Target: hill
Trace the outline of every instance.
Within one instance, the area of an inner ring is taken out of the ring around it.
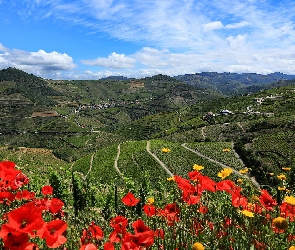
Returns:
[[[295,103],[294,80],[283,80],[270,84],[263,83],[264,90],[251,94],[228,97],[213,90],[198,88],[182,82],[168,76],[160,75],[139,79],[123,79],[111,78],[93,81],[68,81],[44,80],[18,70],[10,68],[1,72],[7,76],[0,81],[1,99],[1,129],[0,142],[3,147],[16,151],[20,148],[44,148],[50,150],[58,159],[71,164],[79,161],[85,157],[91,158],[93,154],[108,147],[113,147],[129,140],[135,141],[136,146],[139,141],[156,139],[165,141],[168,146],[172,143],[232,143],[231,147],[241,158],[246,166],[253,169],[251,173],[263,184],[269,183],[272,179],[266,174],[274,172],[279,174],[282,165],[293,166],[294,162],[293,145],[291,139],[294,135],[294,107]],[[36,102],[34,86],[39,90],[44,91],[39,96],[43,96],[47,103]],[[137,160],[138,165],[144,164],[141,160]],[[2,157],[9,157],[5,153]],[[274,148],[274,143],[279,146]],[[31,87],[31,93],[27,94]],[[99,164],[104,162],[100,159]]]
[[[240,73],[242,74],[235,73],[231,73],[203,72],[204,73],[189,74],[176,76],[175,78],[179,80],[194,86],[201,88],[214,90],[229,96],[236,95],[254,93],[267,88],[267,85],[279,82],[280,81],[291,80],[295,80],[295,75],[289,75],[277,72],[265,75],[258,74],[254,73]]]

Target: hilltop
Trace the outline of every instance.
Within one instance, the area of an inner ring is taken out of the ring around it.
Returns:
[[[268,76],[253,74],[231,74],[203,73],[193,77],[202,78],[203,83],[211,77],[206,84],[201,86],[189,84],[172,77],[161,75],[139,79],[131,79],[111,77],[99,80],[53,80],[43,79],[13,68],[0,71],[0,103],[1,107],[0,120],[1,128],[0,143],[3,148],[2,157],[9,158],[16,154],[19,159],[26,159],[18,154],[20,148],[36,148],[48,150],[58,161],[52,161],[52,164],[76,164],[86,158],[90,160],[93,155],[110,147],[114,151],[109,158],[114,159],[119,144],[132,140],[140,147],[140,141],[157,140],[172,147],[186,143],[194,143],[194,148],[201,149],[208,157],[213,151],[206,151],[216,143],[229,143],[245,166],[252,168],[251,174],[257,178],[259,183],[275,183],[267,173],[279,173],[282,165],[293,166],[295,160],[293,149],[295,116],[294,112],[295,100],[294,81],[282,74],[272,74]],[[229,96],[222,88],[226,89],[227,84],[222,80],[225,76],[237,82],[247,78],[248,83],[243,82],[243,91],[248,90],[247,94],[239,95],[233,93]],[[108,160],[108,154],[104,153],[104,157],[96,165]],[[136,164],[145,165],[139,155]],[[50,164],[41,159],[37,158],[40,164]],[[212,88],[213,79],[220,79],[213,84],[219,89]],[[189,157],[187,151],[183,151],[183,158]],[[22,154],[33,151],[21,150]]]

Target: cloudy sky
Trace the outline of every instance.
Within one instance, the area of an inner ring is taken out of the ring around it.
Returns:
[[[0,0],[0,69],[15,67],[45,78],[60,79],[97,79],[112,75],[119,75],[138,78],[162,73],[170,76],[209,71],[243,73],[248,72],[264,74],[275,72],[295,74],[295,0],[290,0]]]

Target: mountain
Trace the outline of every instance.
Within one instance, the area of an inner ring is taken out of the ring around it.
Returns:
[[[295,75],[289,75],[278,72],[273,73],[266,75],[259,74],[253,73],[240,73],[242,74],[234,73],[228,73],[206,72],[201,72],[203,73],[190,74],[175,76],[175,79],[179,80],[191,85],[196,86],[200,88],[213,90],[229,96],[241,94],[245,94],[254,93],[266,88],[267,85],[280,81],[290,80],[295,79]]]

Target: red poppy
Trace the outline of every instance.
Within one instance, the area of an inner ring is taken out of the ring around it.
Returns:
[[[54,214],[59,212],[62,208],[64,205],[64,204],[60,199],[56,198],[51,198],[53,199],[49,200],[49,211]]]
[[[65,221],[61,220],[53,220],[55,221],[51,221],[45,225],[42,229],[42,234],[41,238],[45,239],[46,241],[47,246],[51,248],[56,248],[65,243],[68,240],[62,235],[67,229],[67,224]]]
[[[135,196],[130,192],[128,192],[122,199],[122,201],[125,205],[130,206],[136,206],[140,200],[140,199],[135,198]]]
[[[44,195],[52,195],[53,193],[53,188],[49,185],[47,186],[43,186],[41,190],[41,193]]]
[[[9,223],[6,224],[2,225],[2,230],[4,225],[6,230],[11,229],[8,233],[11,232],[19,232],[28,233],[34,236],[36,231],[42,228],[45,222],[43,221],[42,216],[42,210],[38,207],[35,206],[34,203],[30,202],[25,204],[20,207],[9,212],[7,216],[8,216]]]
[[[13,232],[15,233],[9,233],[3,240],[4,245],[4,249],[14,250],[27,249],[33,249],[34,246],[38,247],[33,243],[29,242],[29,237],[27,233]]]
[[[157,228],[154,232],[155,237],[159,238],[164,239],[165,234],[163,229]]]
[[[15,199],[15,195],[11,192],[7,191],[2,191],[4,192],[0,192],[0,203],[4,203],[7,202],[8,204]]]
[[[141,219],[138,220],[132,223],[132,226],[135,232],[136,233],[140,233],[148,231],[152,231],[151,230],[148,226],[147,227]]]
[[[16,165],[14,162],[10,161],[1,161],[0,164],[0,171],[2,171],[2,169],[14,169]]]
[[[241,188],[235,184],[235,183],[230,180],[225,180],[221,181],[217,183],[216,184],[216,190],[221,191],[225,191],[230,194],[231,194],[240,190]]]
[[[248,199],[246,197],[242,196],[240,192],[236,192],[238,193],[232,193],[232,205],[235,207],[239,207],[245,209],[247,208],[248,204]]]
[[[216,190],[216,182],[211,179],[210,177],[202,175],[203,174],[198,171],[192,171],[194,172],[189,172],[188,175],[189,176],[191,180],[197,181],[198,185],[198,192],[202,192],[203,190],[207,190],[213,192],[217,191]]]
[[[143,209],[146,215],[149,217],[156,215],[156,207],[152,205],[146,204],[143,206]]]
[[[104,250],[115,250],[114,244],[111,242],[106,242],[104,245]]]
[[[82,245],[90,242],[94,239],[98,240],[102,240],[104,236],[102,229],[93,222],[89,225],[88,229],[83,230],[83,234],[81,238]]]
[[[288,202],[283,202],[280,207],[281,216],[285,218],[289,217],[289,221],[293,222],[295,218],[295,206],[293,206],[287,203]]]
[[[127,229],[128,221],[125,217],[121,216],[116,216],[118,217],[113,218],[110,223],[110,226],[114,228],[114,231],[110,234],[109,239],[112,242],[120,242],[125,236],[127,232]]]
[[[35,197],[35,193],[33,192],[29,192],[28,190],[24,190],[22,191],[18,191],[15,196],[15,199],[18,200],[29,200],[34,198]]]
[[[90,244],[82,245],[79,250],[97,250],[97,247],[92,243],[88,243]]]
[[[17,188],[19,188],[29,183],[29,179],[26,175],[21,172],[17,174],[14,180],[14,183]]]
[[[151,229],[150,231],[145,231],[141,233],[137,233],[129,236],[130,240],[136,244],[138,246],[147,248],[154,244],[154,233]]]
[[[179,219],[180,210],[177,203],[170,203],[172,204],[168,204],[163,208],[165,209],[161,209],[158,211],[158,215],[165,217],[167,220],[169,225],[173,225],[175,221],[176,222],[180,220]]]
[[[260,202],[265,209],[269,210],[273,210],[273,209],[277,204],[276,200],[269,194],[267,190],[261,190],[261,194],[259,198]]]

